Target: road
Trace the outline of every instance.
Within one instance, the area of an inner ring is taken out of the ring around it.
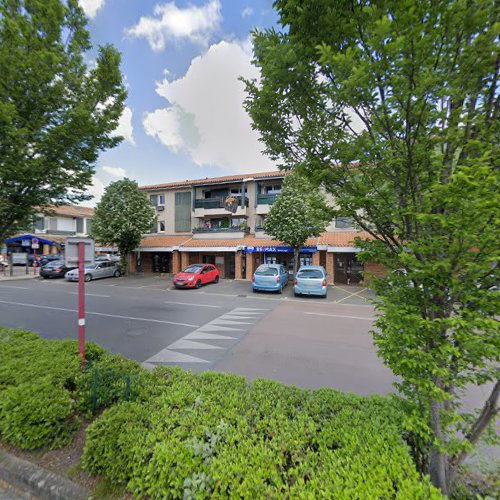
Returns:
[[[294,298],[289,285],[283,295],[252,294],[249,283],[226,281],[197,290],[174,290],[165,278],[150,277],[146,278],[123,278],[94,281],[86,285],[87,339],[150,367],[160,364],[174,364],[196,371],[209,369],[235,372],[251,378],[268,377],[288,383],[311,388],[328,387],[365,394],[376,393],[385,394],[391,390],[392,375],[377,358],[369,332],[373,317],[373,309],[367,300],[369,292],[361,287],[337,288],[330,290],[328,299]],[[46,338],[76,338],[77,285],[63,280],[32,280],[0,282],[0,326],[21,327],[36,331]]]

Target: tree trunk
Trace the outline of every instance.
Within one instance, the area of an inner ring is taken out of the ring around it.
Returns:
[[[300,248],[301,247],[294,247],[293,266],[294,280],[297,274],[299,262]]]
[[[124,276],[128,274],[127,251],[120,251],[120,258],[121,274]]]
[[[431,449],[430,454],[429,467],[429,471],[432,483],[437,487],[440,488],[444,495],[448,495],[448,482],[447,477],[448,461],[447,454],[443,452],[434,444]],[[444,404],[433,399],[430,404],[431,422],[431,426],[435,437],[439,442],[443,442],[443,432],[441,418],[441,413],[444,408]]]

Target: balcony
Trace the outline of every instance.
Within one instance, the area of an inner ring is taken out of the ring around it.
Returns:
[[[243,238],[248,232],[248,228],[243,226],[221,227],[211,227],[204,225],[197,227],[193,228],[193,239],[236,239]]]
[[[225,209],[225,205],[226,197],[216,197],[218,198],[195,199],[194,202],[194,217],[204,217],[210,215],[227,215],[231,212]],[[241,196],[233,196],[238,199],[238,207],[234,215],[237,216],[247,216],[249,201],[247,197],[245,197],[243,208],[241,205]]]
[[[260,215],[264,215],[268,213],[272,204],[274,203],[279,195],[277,192],[273,194],[257,194],[257,204],[255,212]]]

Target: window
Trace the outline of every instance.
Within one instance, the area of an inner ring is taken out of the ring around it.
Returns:
[[[92,226],[92,219],[87,219],[86,224],[87,228],[86,233],[89,234],[90,234]]]
[[[164,194],[160,194],[159,196],[158,194],[158,206],[164,206],[165,204],[165,196]]]
[[[34,220],[34,230],[44,230],[45,228],[45,220],[43,217],[39,217]]]
[[[175,232],[191,232],[191,192],[175,192]]]
[[[165,232],[165,222],[163,221],[158,221],[158,226],[157,231],[160,232]]]
[[[152,206],[157,206],[158,204],[158,195],[150,195],[150,202]]]
[[[79,233],[84,233],[84,219],[81,217],[77,217],[76,220],[76,232]]]
[[[268,185],[264,187],[265,191],[265,194],[277,194],[281,193],[281,185]]]
[[[278,271],[275,267],[271,267],[263,265],[264,266],[260,266],[255,272],[255,275],[268,276],[276,276],[278,275]]]
[[[49,230],[57,230],[57,218],[55,218],[51,217],[50,219],[49,217]]]
[[[353,223],[354,221],[352,217],[337,217],[335,221],[335,227],[338,228],[351,228],[353,227]]]

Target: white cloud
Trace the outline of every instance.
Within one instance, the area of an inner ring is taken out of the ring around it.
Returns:
[[[83,202],[82,205],[87,206],[94,207],[99,202],[101,198],[104,193],[105,188],[104,184],[95,174],[92,179],[93,183],[87,190],[87,194],[93,195],[93,199]]]
[[[274,169],[274,164],[261,153],[263,146],[256,131],[252,130],[250,119],[243,107],[243,101],[245,97],[244,85],[237,77],[259,78],[258,69],[251,64],[251,54],[246,44],[224,41],[210,47],[205,55],[194,58],[186,74],[181,78],[170,81],[166,78],[157,84],[157,93],[168,100],[169,106],[144,115],[143,123],[146,133],[158,140],[174,152],[187,152],[198,166],[215,165],[232,172],[244,172]]]
[[[121,178],[128,176],[126,170],[120,167],[104,166],[103,165],[103,170],[109,174],[114,177]]]
[[[106,0],[79,0],[80,5],[88,17],[93,18],[96,16],[98,10],[102,8],[104,5]]]
[[[241,13],[241,17],[244,18],[246,18],[252,16],[254,11],[253,10],[251,7],[247,6],[248,7],[245,7]]]
[[[137,37],[146,39],[153,51],[164,51],[167,39],[177,40],[186,39],[192,42],[207,45],[211,36],[218,28],[222,19],[220,0],[211,0],[201,7],[191,5],[185,8],[178,8],[174,2],[156,5],[154,9],[154,17],[141,17],[136,25],[127,30],[127,34]]]
[[[123,136],[124,140],[135,146],[135,141],[133,135],[132,115],[132,111],[130,107],[125,107],[119,121],[118,126],[112,135],[119,136]]]

